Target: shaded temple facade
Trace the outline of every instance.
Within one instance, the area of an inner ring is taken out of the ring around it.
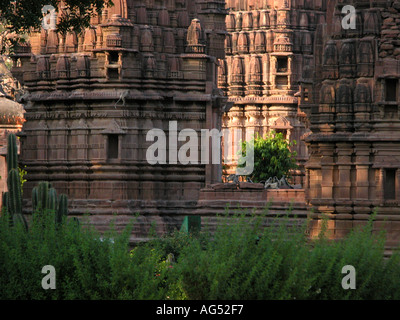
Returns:
[[[250,0],[227,0],[227,6],[229,13],[226,19],[226,26],[229,34],[226,40],[226,60],[220,61],[219,78],[219,85],[225,92],[233,106],[230,110],[224,114],[222,126],[230,130],[232,139],[228,143],[232,144],[232,155],[233,161],[229,170],[234,170],[237,153],[237,139],[249,139],[253,133],[264,136],[268,132],[272,130],[282,133],[290,141],[296,140],[297,144],[294,148],[298,155],[297,159],[301,169],[294,174],[295,183],[303,183],[304,169],[304,164],[308,157],[307,149],[303,140],[308,133],[306,116],[298,107],[298,101],[299,81],[304,71],[309,70],[309,66],[314,63],[314,45],[315,33],[317,25],[325,23],[326,1],[314,0],[266,0],[262,1]]]
[[[140,1],[118,0],[100,16],[92,19],[90,28],[80,35],[73,33],[62,35],[53,30],[42,30],[30,37],[30,46],[20,47],[14,56],[15,64],[13,72],[26,87],[27,93],[24,97],[26,122],[20,135],[22,144],[21,163],[27,166],[28,181],[25,185],[24,196],[29,203],[31,190],[40,180],[50,181],[59,193],[65,193],[70,197],[72,214],[94,213],[99,216],[114,214],[128,215],[138,213],[158,216],[172,212],[176,215],[194,205],[201,188],[220,179],[220,167],[200,164],[187,165],[173,164],[169,155],[166,164],[150,165],[145,153],[155,141],[147,140],[147,132],[156,128],[164,131],[169,142],[170,121],[176,121],[178,132],[186,128],[194,129],[200,135],[200,129],[220,128],[222,110],[225,100],[217,88],[217,59],[224,58],[225,24],[225,3],[218,0],[144,0]],[[178,150],[185,142],[174,140]]]
[[[377,226],[388,226],[390,242],[399,240],[400,223],[396,220],[400,197],[399,93],[400,89],[400,1],[394,1],[267,1],[227,1],[230,14],[226,17],[224,1],[130,1],[119,1],[101,17],[94,18],[91,26],[83,35],[69,34],[64,36],[45,29],[31,37],[30,46],[19,47],[14,58],[14,74],[27,88],[24,100],[26,121],[21,132],[21,160],[29,172],[24,196],[29,203],[30,191],[41,179],[51,181],[58,191],[70,195],[72,214],[93,213],[92,222],[104,226],[113,212],[125,217],[142,212],[141,225],[150,224],[152,218],[172,225],[197,206],[197,213],[213,216],[217,204],[222,211],[226,204],[237,200],[240,205],[264,207],[271,191],[278,200],[276,210],[284,211],[295,193],[299,212],[305,216],[303,190],[257,191],[200,189],[220,180],[221,167],[213,165],[148,164],[146,152],[153,141],[145,141],[148,131],[157,127],[168,133],[171,121],[178,121],[178,131],[191,127],[197,131],[222,127],[241,130],[243,138],[253,131],[262,133],[275,129],[298,141],[299,162],[304,164],[306,202],[314,208],[317,227],[322,214],[330,216],[329,227],[340,237],[369,218],[374,209],[378,209]],[[357,9],[356,29],[343,30],[341,8],[352,3]],[[226,99],[234,104],[229,112],[224,114]],[[218,87],[226,93],[224,98]]]
[[[373,211],[377,210],[378,214],[375,226],[387,228],[389,244],[393,244],[399,239],[398,210],[400,202],[400,127],[399,114],[400,44],[398,40],[400,33],[400,1],[394,1],[331,1],[327,18],[327,24],[318,28],[315,49],[314,77],[304,74],[301,86],[301,108],[308,116],[312,133],[306,139],[311,157],[306,164],[307,176],[306,188],[307,200],[315,210],[315,218],[321,218],[322,213],[331,218],[331,226],[339,237],[352,228],[364,223]],[[342,7],[351,3],[356,9],[356,29],[343,29],[341,23],[343,18]]]

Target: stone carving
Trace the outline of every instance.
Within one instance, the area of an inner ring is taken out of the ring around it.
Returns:
[[[305,62],[306,57],[313,54],[314,46],[314,38],[316,21],[325,21],[325,10],[318,4],[311,1],[306,4],[292,1],[278,1],[266,0],[250,2],[229,1],[227,5],[230,12],[226,19],[227,30],[229,34],[226,38],[226,59],[228,67],[226,81],[222,73],[218,85],[225,93],[234,106],[229,113],[236,112],[236,107],[244,111],[255,106],[258,112],[254,117],[245,116],[242,126],[244,136],[247,130],[254,129],[254,123],[262,124],[256,126],[256,133],[263,135],[272,129],[268,127],[269,119],[275,108],[279,110],[279,115],[288,119],[289,123],[294,124],[300,119],[300,124],[292,125],[293,129],[287,137],[298,142],[295,148],[299,156],[299,163],[301,168],[307,156],[306,145],[299,139],[307,132],[305,118],[298,114],[298,104],[295,95],[299,91],[298,82],[303,73],[303,68],[308,66]],[[305,171],[301,169],[297,180],[300,184]],[[230,173],[234,173],[235,166],[233,163],[228,169]],[[231,115],[227,113],[222,117],[229,119]],[[231,128],[228,120],[222,122],[228,124],[227,129]],[[223,73],[224,69],[220,67],[219,71]]]
[[[348,219],[358,220],[359,214],[370,214],[375,210],[385,214],[389,226],[397,215],[397,207],[400,203],[399,182],[400,160],[399,110],[398,106],[400,63],[400,44],[397,38],[400,34],[400,1],[379,1],[375,3],[355,0],[351,2],[357,7],[357,30],[338,31],[335,20],[320,32],[312,67],[314,74],[313,79],[301,80],[302,94],[307,87],[309,100],[301,99],[300,110],[307,110],[311,132],[305,139],[311,155],[305,166],[307,173],[307,200],[315,209],[316,216],[323,214],[335,215],[335,222],[339,225]],[[342,4],[339,0],[331,9],[332,13],[340,11]],[[390,230],[389,243],[398,236]],[[318,64],[323,61],[322,67]]]
[[[146,158],[146,151],[150,144],[146,139],[147,130],[158,128],[168,131],[169,121],[178,120],[180,126],[201,129],[221,129],[220,119],[226,100],[217,89],[218,84],[216,78],[208,76],[216,73],[216,61],[224,57],[226,11],[223,2],[207,0],[200,4],[197,0],[177,1],[168,1],[161,4],[145,0],[132,1],[116,0],[113,7],[106,9],[100,17],[92,17],[90,26],[79,36],[73,32],[63,35],[53,31],[42,30],[31,35],[29,52],[16,51],[14,72],[20,76],[22,82],[28,83],[25,98],[29,107],[26,116],[27,121],[21,134],[21,141],[26,151],[20,159],[22,164],[26,164],[31,176],[23,195],[29,200],[31,189],[36,181],[52,179],[60,192],[68,194],[76,214],[85,214],[90,202],[95,203],[95,209],[104,214],[138,212],[155,215],[167,208],[180,208],[175,213],[187,207],[189,201],[195,201],[204,186],[220,181],[221,177],[211,165],[192,166],[172,165],[167,170],[161,165],[150,165]],[[51,170],[57,166],[64,166],[69,169]],[[229,74],[226,65],[225,76]],[[111,206],[109,201],[117,203]]]
[[[295,189],[300,181],[306,189],[307,199],[317,213],[335,214],[335,223],[354,221],[377,207],[390,219],[400,204],[400,146],[398,101],[400,65],[400,1],[378,1],[353,0],[349,2],[357,7],[357,29],[345,30],[341,27],[343,1],[242,1],[227,0],[228,12],[221,1],[134,1],[119,0],[100,17],[94,17],[82,36],[72,32],[64,35],[44,30],[32,35],[28,44],[15,51],[13,72],[27,85],[23,99],[27,107],[26,119],[21,136],[23,154],[20,161],[28,166],[33,181],[51,178],[77,203],[76,214],[84,213],[89,198],[96,210],[113,211],[107,201],[115,201],[117,209],[127,214],[140,211],[146,213],[178,211],[185,206],[177,202],[197,199],[200,189],[207,185],[218,185],[217,170],[204,166],[173,167],[149,166],[145,160],[145,135],[148,128],[167,128],[169,120],[180,120],[199,129],[219,128],[222,122],[225,128],[241,130],[245,136],[251,129],[262,135],[273,129],[284,130],[288,138],[298,141],[296,148],[300,170],[294,174],[296,186],[272,177],[267,184],[268,188],[281,186]],[[238,177],[234,175],[231,182],[220,188],[259,188],[259,184],[238,181]],[[27,183],[24,195],[29,198],[32,184]],[[55,173],[51,169],[66,165],[64,169]],[[273,128],[276,119],[286,120]],[[224,92],[225,98],[220,95],[217,86]]]

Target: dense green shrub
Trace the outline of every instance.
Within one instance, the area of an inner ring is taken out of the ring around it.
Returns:
[[[310,240],[307,236],[305,225],[299,226],[293,224],[293,220],[284,217],[274,220],[270,217],[239,215],[219,217],[221,222],[213,233],[203,229],[198,235],[178,232],[138,245],[133,249],[129,246],[130,227],[117,234],[112,225],[108,233],[101,235],[86,223],[79,224],[73,219],[65,217],[60,226],[54,223],[54,212],[47,211],[31,216],[28,232],[20,222],[10,226],[6,211],[0,218],[0,299],[207,299],[238,299],[242,300],[253,299],[400,299],[400,258],[396,252],[390,259],[384,259],[384,234],[372,234],[373,219],[363,230],[355,231],[341,241],[330,242],[322,233],[318,239]],[[56,290],[43,290],[40,282],[45,275],[40,272],[45,265],[54,265],[56,272]],[[341,285],[344,276],[341,272],[344,265],[353,265],[356,270],[357,289],[353,290],[344,290]],[[268,219],[269,227],[263,226]]]
[[[246,156],[249,149],[252,148],[254,153],[254,169],[250,176],[250,177],[253,182],[264,182],[271,177],[276,177],[280,179],[283,177],[290,177],[290,172],[298,167],[296,163],[296,158],[297,154],[296,151],[291,151],[291,149],[296,143],[296,141],[288,142],[281,132],[270,131],[265,137],[259,136],[255,136],[251,141],[242,141],[242,149],[238,167],[242,167],[246,164],[242,163]]]
[[[55,216],[53,212],[42,212],[33,216],[27,233],[20,223],[12,227],[8,222],[7,212],[2,214],[0,222],[0,299],[162,299],[166,297],[167,288],[162,285],[164,273],[160,276],[155,276],[157,263],[161,261],[156,252],[148,255],[149,249],[145,246],[141,247],[131,253],[129,245],[129,228],[118,234],[112,230],[103,237],[91,227],[82,227],[76,220],[68,219],[60,226],[54,223]],[[56,273],[56,290],[44,290],[41,286],[41,281],[45,275],[40,272],[45,265],[51,265],[55,267]]]
[[[250,221],[243,216],[237,216],[228,223],[222,225],[217,229],[213,241],[209,240],[206,246],[195,238],[181,253],[176,268],[182,282],[181,286],[189,299],[325,299],[397,299],[400,294],[400,272],[399,257],[396,253],[388,260],[384,260],[384,235],[372,235],[372,221],[362,230],[352,232],[348,237],[340,241],[331,242],[323,235],[318,239],[311,241],[306,236],[305,227],[289,226],[289,220],[284,218],[275,221],[270,228],[261,228],[262,218],[253,217]],[[356,270],[357,290],[343,290],[341,281],[345,275],[340,272],[345,265],[353,265]]]

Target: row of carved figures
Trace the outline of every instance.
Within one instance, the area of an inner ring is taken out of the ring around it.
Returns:
[[[294,27],[298,27],[301,29],[315,29],[316,25],[325,23],[325,17],[323,13],[311,11],[301,11],[293,10],[289,11],[285,10],[280,11],[272,10],[270,11],[264,10],[262,11],[232,12],[226,17],[226,27],[228,31],[235,31],[258,29],[262,29],[280,27],[283,25]]]

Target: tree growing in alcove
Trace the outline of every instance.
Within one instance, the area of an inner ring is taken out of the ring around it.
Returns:
[[[297,141],[288,142],[288,141],[281,132],[270,131],[265,137],[256,136],[251,140],[246,142],[242,142],[242,152],[241,157],[245,159],[248,148],[254,148],[254,169],[250,177],[253,182],[264,182],[269,178],[277,177],[279,180],[283,177],[290,178],[291,174],[291,171],[297,168],[296,159],[297,154],[295,151],[291,151],[291,147],[295,145]],[[243,164],[238,166],[239,167],[245,166]]]

